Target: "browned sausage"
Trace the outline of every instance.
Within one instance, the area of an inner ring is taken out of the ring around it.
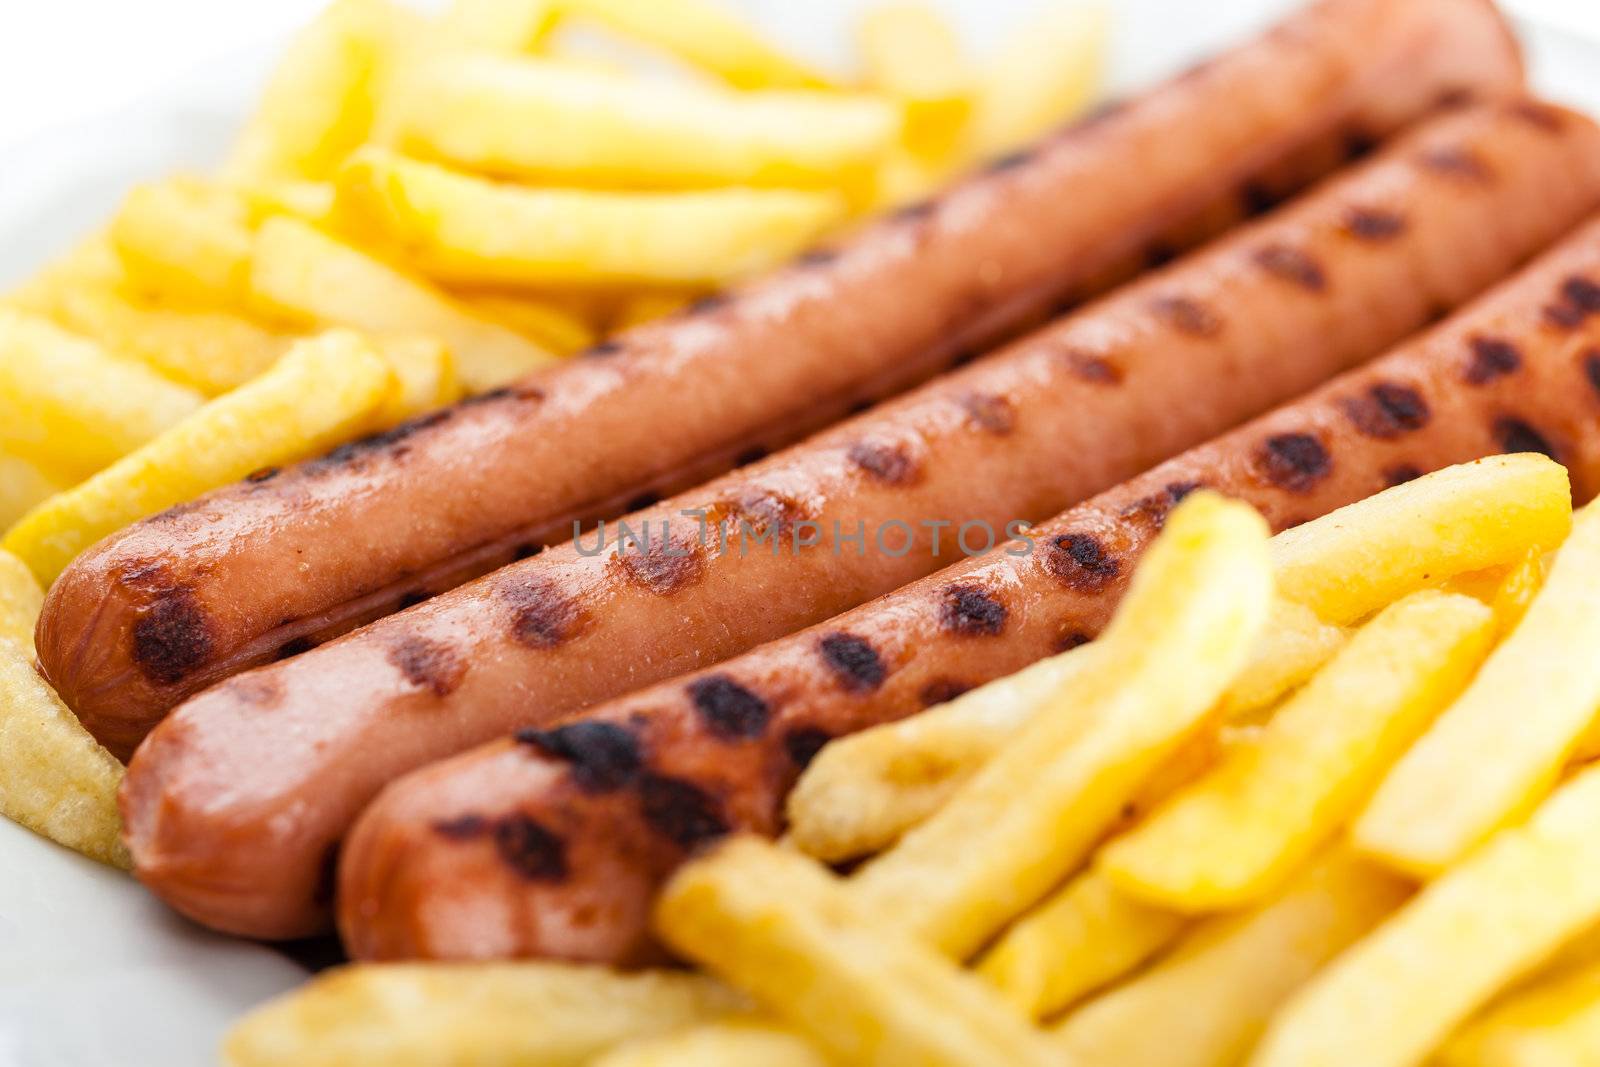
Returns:
[[[690,850],[735,828],[771,834],[778,830],[782,799],[800,769],[825,739],[906,715],[1090,637],[1104,624],[1134,564],[1172,502],[1199,485],[1254,503],[1280,530],[1432,469],[1499,452],[1542,451],[1569,465],[1580,499],[1600,490],[1600,221],[1507,286],[1434,332],[1229,435],[1156,468],[1039,528],[1025,557],[1020,543],[952,568],[821,625],[704,671],[636,693],[555,730],[531,730],[417,772],[387,788],[359,821],[344,854],[339,890],[341,928],[351,953],[361,958],[551,956],[628,962],[647,953],[645,913],[655,888]],[[834,648],[872,669],[840,672]],[[747,726],[736,737],[718,727],[732,712]]]
[[[127,831],[139,876],[180,909],[212,925],[264,937],[305,932],[319,920],[314,894],[321,865],[364,803],[392,777],[518,726],[542,724],[597,701],[717,661],[860,604],[1000,539],[1011,521],[1044,519],[1375,354],[1489,285],[1600,205],[1600,128],[1573,113],[1524,102],[1479,107],[1441,120],[1296,205],[1025,340],[803,444],[628,519],[631,530],[651,532],[650,549],[599,553],[592,533],[294,659],[239,676],[189,701],[151,735],[129,769]],[[840,670],[874,671],[840,646]],[[713,530],[714,518],[728,519],[727,551]]]
[[[55,584],[36,641],[44,673],[97,738],[125,758],[165,710],[223,676],[298,650],[549,544],[568,540],[574,520],[620,514],[641,497],[692,486],[756,451],[792,441],[853,407],[917,383],[1141,254],[1167,255],[1164,237],[1223,197],[1255,201],[1275,190],[1258,179],[1293,182],[1326,160],[1329,143],[1383,137],[1446,97],[1507,97],[1521,84],[1517,50],[1488,0],[1322,0],[1264,39],[1144,97],[998,162],[938,200],[913,205],[834,250],[818,250],[776,276],[602,344],[583,359],[284,472],[271,471],[135,526],[90,551]]]

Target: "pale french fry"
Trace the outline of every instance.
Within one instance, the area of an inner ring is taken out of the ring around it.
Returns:
[[[1423,590],[1391,606],[1357,633],[1351,643],[1270,719],[1254,744],[1238,747],[1200,781],[1180,792],[1142,825],[1099,852],[1098,867],[1115,886],[1141,901],[1185,913],[1225,910],[1253,904],[1274,892],[1357,811],[1386,771],[1461,691],[1488,652],[1496,629],[1493,611],[1474,598]]]
[[[502,324],[533,340],[556,355],[568,356],[590,346],[598,339],[597,331],[588,321],[553,302],[502,294],[457,295],[462,304],[482,317]]]
[[[116,794],[123,772],[122,766],[94,740],[34,669],[32,644],[0,638],[0,814],[44,836],[102,862],[127,869],[129,858],[121,843]]]
[[[25,563],[11,553],[0,549],[0,640],[11,640],[27,651],[32,651],[34,630],[42,607],[44,592]]]
[[[1256,1067],[1408,1067],[1422,1062],[1456,1026],[1496,994],[1600,918],[1600,838],[1593,831],[1600,814],[1600,768],[1576,776],[1542,804],[1527,823],[1503,830],[1472,855],[1430,885],[1393,918],[1331,965],[1286,1008],[1274,1023],[1252,1064]],[[1470,764],[1474,776],[1484,764]]]
[[[6,304],[50,317],[62,294],[78,287],[113,288],[123,285],[126,280],[123,268],[107,231],[96,231],[52,261],[19,287],[3,297]]]
[[[1600,1062],[1600,962],[1565,970],[1541,980],[1505,999],[1451,1038],[1434,1061],[1441,1067],[1587,1067]]]
[[[461,398],[462,392],[452,356],[444,344],[436,338],[394,336],[374,339],[373,348],[388,364],[395,379],[389,395],[376,420],[381,425],[392,425],[453,403]]]
[[[882,850],[938,809],[1058,692],[1070,692],[1096,652],[1092,644],[1058,655],[972,691],[950,703],[905,720],[867,730],[827,745],[800,779],[787,804],[790,834],[797,847],[827,862],[840,862]],[[1230,687],[1220,707],[1224,717],[1238,719],[1266,709],[1332,658],[1348,637],[1342,629],[1322,623],[1308,608],[1275,599],[1271,615],[1246,665]]]
[[[68,482],[37,463],[0,449],[0,533],[7,529],[24,514],[44,499],[67,488]]]
[[[1403,881],[1338,849],[1314,864],[1276,897],[1247,913],[1207,921],[1194,929],[1174,951],[1147,972],[1079,1008],[1054,1031],[1066,1061],[1076,1067],[1231,1067],[1240,1063],[1266,1027],[1275,1010],[1327,962],[1371,930],[1404,901],[1408,889]],[[1368,1066],[1366,1060],[1340,1060],[1341,1067]]]
[[[1129,972],[1172,943],[1188,924],[1179,914],[1142,903],[1117,889],[1098,872],[1091,870],[1080,875],[1013,926],[979,962],[977,972],[1000,989],[1006,997],[1033,1018],[1046,1017]]]
[[[424,274],[464,285],[509,286],[641,284],[714,286],[783,261],[810,244],[818,234],[845,215],[844,199],[833,192],[736,188],[680,193],[639,193],[525,188],[499,184],[371,148],[360,153],[339,176],[339,205],[349,219],[393,245]]]
[[[264,179],[319,180],[329,178],[346,156],[369,138],[391,68],[407,37],[415,31],[412,23],[416,16],[387,0],[336,0],[294,39],[273,74],[260,103],[222,170],[228,181],[251,181]]]
[[[410,72],[394,111],[394,139],[400,150],[478,173],[558,185],[682,189],[738,185],[778,187],[832,187],[866,184],[899,132],[900,120],[893,105],[876,96],[829,93],[735,93],[711,87],[619,77],[554,62],[451,52]]]
[[[181,305],[247,311],[253,226],[257,223],[247,199],[198,179],[180,177],[135,187],[125,199],[109,227],[110,239],[131,283],[135,288]]]
[[[261,180],[247,184],[230,186],[247,202],[257,224],[275,215],[287,214],[318,226],[334,228],[338,221],[335,211],[335,190],[331,181]]]
[[[602,967],[530,962],[472,964],[433,963],[352,966],[325,973],[308,984],[255,1010],[232,1029],[223,1046],[228,1067],[343,1067],[354,1064],[382,1064],[386,1067],[437,1067],[443,1063],[497,1067],[579,1067],[621,1042],[665,1034],[697,1022],[715,1020],[741,1008],[745,1000],[713,980],[686,973],[665,971],[625,973]]]
[[[557,0],[452,0],[441,19],[438,29],[448,45],[469,50],[511,54],[522,53],[534,47],[551,27],[557,14]]]
[[[828,78],[775,48],[716,0],[651,0],[645,4],[634,0],[556,0],[563,15],[592,19],[619,34],[662,49],[742,89],[783,88],[828,88]]]
[[[1501,827],[1523,816],[1547,791],[1594,722],[1600,703],[1600,611],[1594,610],[1600,585],[1600,507],[1583,511],[1556,556],[1548,578],[1519,625],[1492,654],[1467,690],[1392,770],[1353,827],[1353,840],[1365,853],[1421,878],[1436,876]]]
[[[281,217],[263,223],[256,237],[251,284],[254,300],[274,313],[313,326],[349,326],[377,335],[420,335],[437,337],[449,348],[462,383],[473,393],[497,388],[557,358],[533,341],[465,309],[425,283],[408,276],[298,220]]]
[[[1054,1062],[1044,1039],[986,984],[899,930],[887,929],[879,914],[858,902],[831,873],[809,859],[754,837],[738,837],[680,870],[664,890],[656,908],[656,931],[671,947],[753,996],[762,1007],[793,1025],[844,1062],[872,1067],[975,1067],[1045,1065]]]
[[[1,545],[24,560],[46,587],[84,549],[123,526],[259,470],[314,455],[374,427],[396,381],[390,366],[357,335],[342,331],[299,343],[266,374],[205,406],[81,484],[40,504],[7,533]]]
[[[102,346],[67,332],[47,319],[14,309],[0,308],[0,445],[34,462],[46,460],[71,474],[84,476],[107,465],[194,412],[204,401],[198,392],[167,380],[136,361],[108,352]]]
[[[869,9],[857,24],[857,43],[864,62],[867,86],[900,102],[905,118],[905,143],[917,156],[938,161],[945,159],[961,144],[973,106],[975,77],[955,31],[936,9],[918,0],[891,0]]]
[[[1265,525],[1254,510],[1211,494],[1195,494],[1174,511],[1168,526],[1147,552],[1130,589],[1092,658],[1097,662],[1037,715],[933,817],[904,836],[895,847],[866,864],[854,877],[851,892],[871,910],[890,917],[950,955],[964,958],[1043,896],[1079,863],[1127,802],[1174,751],[1208,724],[1209,713],[1245,662],[1270,610],[1271,585]]]
[[[829,1062],[813,1043],[781,1024],[750,1018],[708,1024],[661,1037],[644,1039],[623,1045],[594,1061],[592,1067],[758,1067],[828,1067]]]
[[[972,150],[983,159],[1011,151],[1037,138],[1082,111],[1100,89],[1105,65],[1109,27],[1108,11],[1101,5],[1093,2],[1051,6],[1043,16],[1021,27],[981,69],[973,118]]]
[[[1306,605],[1327,621],[1343,624],[1356,622],[1408,593],[1463,573],[1518,562],[1530,548],[1550,549],[1561,543],[1571,526],[1571,489],[1565,468],[1542,455],[1520,454],[1498,456],[1444,469],[1396,487],[1285,532],[1273,538],[1272,555],[1281,595]]]

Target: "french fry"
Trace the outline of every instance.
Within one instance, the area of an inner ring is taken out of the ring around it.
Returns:
[[[1554,553],[1538,549],[1530,549],[1519,562],[1506,571],[1490,602],[1495,611],[1501,634],[1510,633],[1521,623],[1534,599],[1543,587]]]
[[[392,425],[453,403],[461,398],[461,388],[450,351],[437,338],[394,336],[376,339],[373,343],[374,350],[387,362],[395,377],[389,396],[376,418],[379,425]]]
[[[180,305],[247,312],[253,228],[257,221],[246,198],[198,179],[178,177],[136,187],[126,197],[109,227],[109,236],[133,287]]]
[[[707,1024],[669,1035],[630,1042],[595,1060],[592,1067],[760,1067],[828,1067],[829,1062],[810,1041],[780,1024],[749,1018]]]
[[[1146,555],[1088,670],[1037,715],[933,817],[904,836],[895,847],[866,864],[853,878],[852,891],[869,909],[893,919],[950,955],[965,958],[1010,920],[1035,903],[1077,865],[1130,799],[1173,751],[1206,726],[1209,713],[1246,660],[1269,611],[1271,588],[1264,523],[1254,510],[1211,494],[1196,494],[1179,507]]]
[[[735,93],[711,87],[620,77],[530,58],[520,59],[480,53],[449,53],[410,71],[395,108],[394,139],[399,150],[487,175],[572,186],[691,189],[733,185],[780,187],[831,187],[865,184],[899,132],[900,120],[893,105],[876,96],[829,93]]]
[[[465,309],[425,283],[408,276],[298,220],[282,217],[265,221],[256,236],[251,285],[253,300],[273,313],[313,326],[348,326],[379,335],[433,336],[444,342],[452,354],[462,383],[473,393],[495,389],[557,358],[533,341]]]
[[[1555,558],[1548,578],[1519,625],[1492,654],[1470,686],[1385,779],[1352,830],[1357,848],[1403,871],[1425,878],[1436,876],[1501,827],[1519,819],[1545,794],[1594,722],[1600,705],[1600,658],[1593,654],[1600,641],[1600,611],[1595,610],[1595,589],[1600,586],[1600,507],[1584,510]]]
[[[42,503],[13,527],[0,544],[23,559],[46,587],[82,550],[121,527],[256,471],[313,455],[372,428],[396,384],[388,364],[356,334],[334,333],[300,343],[267,373],[235,391],[213,401],[78,486]]]
[[[1600,962],[1568,969],[1545,978],[1505,999],[1451,1038],[1434,1061],[1441,1067],[1585,1067],[1600,1062]]]
[[[1141,975],[1077,1009],[1054,1032],[1066,1061],[1077,1067],[1232,1067],[1243,1059],[1267,1025],[1275,1010],[1332,958],[1366,934],[1404,901],[1408,887],[1400,880],[1337,849],[1310,867],[1279,895],[1247,913],[1207,921],[1194,929],[1169,956]],[[1340,1060],[1342,1067],[1368,1067],[1367,1060]]]
[[[387,0],[336,0],[295,38],[273,74],[256,111],[222,169],[226,180],[238,182],[261,180],[322,180],[330,177],[344,159],[369,138],[389,74],[408,35],[414,32],[414,15]]]
[[[139,363],[112,353],[95,343],[74,335],[40,316],[0,307],[0,446],[34,462],[47,461],[79,477],[97,471],[199,409],[204,399],[195,391],[167,380]]]
[[[557,356],[565,357],[588,347],[596,342],[598,335],[593,325],[569,310],[553,302],[505,294],[458,294],[457,299],[467,308],[482,317],[499,323],[531,339]]]
[[[0,550],[0,814],[59,843],[107,864],[127,868],[130,861],[121,843],[116,794],[124,768],[92,738],[34,669],[32,636],[43,594],[24,563]]]
[[[635,292],[624,298],[612,317],[609,326],[614,331],[628,329],[675,313],[687,307],[696,298],[689,293],[670,291],[647,291]]]
[[[973,1067],[1043,1065],[1055,1062],[1045,1040],[990,987],[903,932],[886,928],[878,913],[858,902],[830,872],[804,857],[753,837],[738,837],[681,869],[665,888],[656,908],[656,931],[670,946],[752,996],[761,1006],[789,1022],[845,1063],[886,1067]]]
[[[1515,563],[1531,548],[1548,549],[1560,544],[1571,527],[1571,488],[1565,469],[1546,457],[1529,453],[1494,457],[1441,470],[1396,487],[1285,532],[1273,538],[1272,555],[1281,595],[1306,605],[1328,622],[1350,625],[1407,594],[1463,573]]]
[[[452,0],[441,19],[438,29],[449,46],[470,50],[511,54],[519,54],[535,47],[554,23],[557,13],[557,0]]]
[[[1034,1018],[1046,1017],[1133,970],[1173,942],[1187,926],[1187,920],[1179,914],[1142,903],[1117,889],[1097,871],[1091,870],[1076,877],[1061,890],[1015,924],[979,961],[977,972],[1000,989],[1007,999]]]
[[[937,10],[918,0],[890,0],[868,10],[857,23],[857,43],[864,62],[867,85],[901,103],[905,119],[904,143],[920,158],[944,161],[960,146],[973,105],[975,79],[955,31]]]
[[[563,16],[590,19],[623,36],[664,50],[742,89],[785,88],[828,88],[828,78],[772,46],[755,31],[714,0],[651,0],[647,4],[631,0],[557,0]]]
[[[1186,913],[1225,910],[1253,904],[1274,892],[1357,811],[1386,771],[1466,685],[1490,648],[1496,624],[1492,610],[1471,597],[1423,590],[1391,606],[1357,633],[1351,643],[1271,718],[1256,743],[1236,749],[1199,782],[1181,791],[1142,825],[1100,852],[1097,866],[1118,889],[1146,903]]]
[[[465,285],[512,286],[645,284],[714,286],[770,266],[797,253],[846,212],[842,198],[835,192],[736,188],[681,193],[641,193],[540,189],[502,185],[369,148],[340,173],[339,205],[355,223],[392,244],[425,275]]]
[[[801,778],[787,803],[790,834],[797,847],[827,862],[840,862],[882,850],[939,808],[1059,692],[1070,692],[1096,652],[1092,644],[1058,655],[972,691],[943,706],[902,721],[864,731],[827,745]],[[1322,623],[1308,608],[1276,599],[1270,616],[1248,662],[1226,693],[1220,710],[1225,718],[1241,719],[1264,709],[1310,677],[1348,639],[1344,630]]]
[[[223,1045],[228,1067],[342,1067],[356,1063],[403,1067],[437,1067],[442,1064],[470,1064],[491,1067],[584,1067],[596,1056],[622,1042],[665,1034],[697,1022],[717,1019],[744,1006],[745,1000],[712,980],[687,973],[662,971],[625,973],[602,967],[530,962],[468,964],[435,963],[350,966],[324,973],[307,985],[257,1008],[234,1027]]]
[[[126,279],[123,267],[107,232],[96,231],[50,262],[19,287],[4,296],[3,303],[49,317],[62,294],[81,286],[97,288],[113,288],[123,285]]]
[[[40,464],[0,449],[0,532],[6,530],[24,514],[44,499],[67,488],[67,480],[57,476]]]
[[[1030,142],[1082,111],[1099,91],[1104,72],[1110,19],[1104,6],[1094,2],[1052,7],[1041,17],[1020,28],[981,69],[972,124],[972,152],[982,159],[1006,153]]]
[[[1540,806],[1528,822],[1499,832],[1479,850],[1430,885],[1396,916],[1326,969],[1279,1017],[1252,1063],[1257,1067],[1318,1067],[1359,1063],[1366,1067],[1405,1067],[1422,1062],[1455,1027],[1498,992],[1557,951],[1562,944],[1600,918],[1600,839],[1592,832],[1600,813],[1600,768],[1579,774]]]

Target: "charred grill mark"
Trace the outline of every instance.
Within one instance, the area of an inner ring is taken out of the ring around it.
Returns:
[[[1528,423],[1518,418],[1508,416],[1497,420],[1494,427],[1495,437],[1504,453],[1539,453],[1559,461],[1558,451],[1548,438]]]
[[[869,641],[853,634],[838,632],[825,635],[819,643],[819,650],[824,661],[834,675],[846,689],[857,692],[867,692],[878,688],[887,676],[887,670],[877,651]]]
[[[974,687],[955,678],[942,677],[933,680],[923,686],[919,693],[919,699],[924,707],[933,707],[953,701]]]
[[[848,451],[850,461],[876,480],[891,485],[902,486],[914,483],[920,475],[919,466],[905,446],[868,440],[863,440],[851,445]]]
[[[1475,336],[1470,341],[1470,357],[1463,375],[1467,382],[1474,385],[1484,385],[1498,378],[1513,374],[1522,366],[1522,358],[1519,349],[1512,343],[1502,338]]]
[[[989,162],[984,169],[988,174],[1000,173],[1022,167],[1032,161],[1037,153],[1037,149],[1033,147],[1028,147],[1005,154]]]
[[[750,740],[764,735],[771,718],[771,710],[763,699],[725,674],[718,673],[697,679],[688,684],[687,692],[699,716],[713,736],[724,741]]]
[[[642,814],[647,826],[687,852],[727,835],[730,827],[719,802],[701,788],[681,779],[649,773],[639,781],[639,794]]]
[[[1268,437],[1256,452],[1255,460],[1259,471],[1270,483],[1290,492],[1306,493],[1330,473],[1333,462],[1326,448],[1316,436],[1308,433],[1284,433]]]
[[[709,314],[728,306],[732,300],[732,295],[725,291],[719,291],[696,299],[685,308],[685,313],[691,316]]]
[[[324,470],[347,466],[366,457],[378,454],[385,454],[397,459],[409,453],[409,439],[448,421],[453,417],[453,410],[446,408],[403,422],[388,430],[361,438],[339,446],[317,459],[312,460],[308,466],[316,470]]]
[[[1181,481],[1168,484],[1159,492],[1145,496],[1122,509],[1120,513],[1121,517],[1142,522],[1157,531],[1163,528],[1172,510],[1190,494],[1203,487],[1203,483],[1196,481]]]
[[[1007,610],[1003,604],[985,589],[975,584],[961,583],[944,588],[940,611],[940,624],[946,631],[966,636],[995,636],[1003,631],[1007,617]]]
[[[919,224],[928,220],[933,216],[939,204],[936,199],[929,198],[913,202],[902,206],[891,213],[890,220],[895,223],[904,224]]]
[[[1468,146],[1435,148],[1424,152],[1418,158],[1419,163],[1430,172],[1465,183],[1486,184],[1493,181],[1494,175],[1491,167],[1481,155]]]
[[[1421,478],[1425,472],[1417,466],[1410,464],[1396,464],[1386,469],[1383,474],[1385,486],[1391,488]]]
[[[1123,379],[1123,371],[1110,359],[1105,356],[1082,349],[1074,347],[1068,349],[1064,355],[1065,362],[1073,375],[1080,380],[1099,385],[1118,385]]]
[[[1550,133],[1560,133],[1566,128],[1566,117],[1560,110],[1537,101],[1524,99],[1514,102],[1505,108],[1509,115],[1522,120],[1529,125]]]
[[[429,691],[436,697],[445,697],[457,688],[466,672],[467,664],[453,649],[438,641],[414,634],[403,634],[387,648],[387,658],[412,686]]]
[[[652,541],[646,550],[619,549],[615,560],[629,579],[657,596],[671,596],[697,583],[704,575],[705,563],[699,546],[690,540],[675,536],[670,539]]]
[[[783,742],[784,751],[787,757],[796,768],[802,770],[806,769],[822,749],[832,738],[828,732],[814,727],[799,727],[786,733]]]
[[[1393,382],[1379,382],[1369,387],[1364,393],[1346,399],[1341,403],[1347,416],[1359,432],[1366,436],[1382,440],[1392,440],[1425,427],[1431,416],[1429,405],[1425,399],[1416,389]]]
[[[1002,396],[974,391],[963,394],[959,399],[959,403],[973,424],[986,432],[999,436],[1009,435],[1015,427],[1015,411],[1010,401]]]
[[[1121,573],[1121,562],[1110,554],[1103,543],[1095,536],[1084,533],[1068,533],[1051,538],[1043,558],[1043,563],[1048,573],[1069,588],[1086,593],[1103,592]]]
[[[580,356],[584,358],[603,358],[617,355],[624,351],[623,343],[615,339],[608,339],[599,342],[584,350]]]
[[[1363,241],[1385,242],[1401,235],[1407,227],[1406,219],[1397,213],[1377,208],[1353,207],[1345,214],[1344,227],[1349,234]]]
[[[1159,320],[1181,333],[1195,337],[1212,338],[1220,335],[1224,327],[1223,320],[1207,306],[1185,296],[1169,295],[1154,300],[1150,308]]]
[[[627,727],[601,721],[579,721],[547,730],[523,729],[514,735],[517,742],[535,749],[550,757],[567,762],[574,781],[584,792],[599,793],[615,791],[633,782],[643,767],[643,754],[638,737]]]
[[[526,584],[503,584],[497,591],[508,610],[508,624],[513,638],[521,644],[538,649],[554,648],[575,636],[582,628],[584,616],[576,601],[548,579],[537,578]]]
[[[1600,349],[1589,349],[1584,355],[1583,360],[1584,372],[1587,380],[1596,393],[1600,395]]]
[[[798,523],[807,519],[812,512],[798,501],[758,486],[751,486],[740,490],[734,498],[720,506],[735,522],[730,525],[728,536],[738,536],[746,526],[752,534],[764,537],[771,531],[779,538],[789,535]]]
[[[801,253],[795,260],[796,265],[807,268],[811,268],[829,265],[836,261],[842,253],[837,249],[824,247],[811,249]]]
[[[469,813],[456,817],[433,822],[430,827],[436,834],[449,840],[463,842],[482,838],[491,831],[491,822],[480,814]]]
[[[281,701],[283,694],[283,682],[272,672],[253,672],[235,676],[226,683],[228,692],[236,699],[245,704],[260,708],[270,707]]]
[[[142,673],[152,681],[162,685],[174,685],[208,662],[214,652],[214,640],[209,619],[193,589],[180,585],[175,585],[160,591],[154,600],[139,610],[131,631],[132,657]]]
[[[504,816],[496,821],[493,830],[493,840],[497,852],[506,866],[523,879],[540,882],[563,881],[568,875],[564,841],[537,821],[519,812]]]
[[[1254,255],[1255,262],[1264,270],[1273,276],[1312,292],[1324,292],[1328,287],[1327,275],[1321,265],[1304,251],[1285,245],[1275,244],[1259,248]]]

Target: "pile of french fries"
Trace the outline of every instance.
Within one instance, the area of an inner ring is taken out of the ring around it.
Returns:
[[[1272,538],[1250,507],[1203,492],[1184,501],[1145,557],[1110,628],[1098,639],[921,715],[827,745],[792,794],[785,842],[736,837],[684,867],[668,885],[654,913],[656,935],[699,971],[633,973],[554,963],[367,965],[339,969],[246,1018],[225,1045],[233,1067],[464,1063],[621,1067],[1060,1064],[1075,1067],[1407,1067],[1543,1067],[1600,1063],[1600,767],[1585,765],[1600,749],[1600,506],[1573,513],[1566,471],[1541,455],[1511,455],[1448,468]]]
[[[78,554],[115,530],[257,471],[293,462],[514,379],[777,263],[842,226],[931,189],[958,171],[1028,140],[1086,106],[1099,84],[1106,21],[1099,10],[1074,1],[1026,27],[986,63],[975,62],[932,8],[901,2],[873,9],[859,25],[860,74],[836,78],[782,53],[713,0],[461,0],[432,16],[391,0],[337,0],[293,41],[230,156],[212,175],[180,175],[133,189],[108,224],[0,301],[0,616],[0,812],[94,858],[123,864],[114,794],[121,772],[30,667],[39,595]]]

